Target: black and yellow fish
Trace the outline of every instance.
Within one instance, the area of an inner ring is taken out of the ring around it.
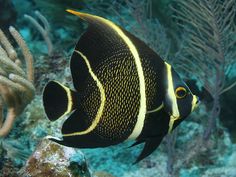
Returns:
[[[71,10],[67,11],[78,16],[89,23],[87,31],[82,35],[77,44],[71,58],[70,66],[74,87],[74,91],[56,81],[50,81],[46,86],[43,93],[43,102],[45,111],[48,118],[52,121],[71,113],[62,126],[62,131],[63,139],[60,139],[51,137],[50,139],[60,144],[72,147],[85,148],[89,148],[104,147],[117,144],[129,140],[137,140],[133,145],[145,143],[144,149],[138,158],[137,162],[141,160],[153,152],[159,145],[165,135],[170,132],[193,111],[198,102],[198,98],[193,94],[172,67],[168,63],[164,61],[151,49],[142,41],[122,28],[110,21],[101,17]]]

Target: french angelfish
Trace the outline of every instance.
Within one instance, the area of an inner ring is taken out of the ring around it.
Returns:
[[[73,80],[74,90],[67,87],[56,81],[50,81],[45,87],[43,93],[43,103],[46,114],[50,121],[54,121],[70,113],[70,115],[63,124],[62,129],[62,139],[50,137],[50,139],[62,145],[79,148],[88,148],[105,147],[123,142],[127,140],[135,140],[133,146],[142,143],[146,143],[136,162],[141,160],[152,153],[159,145],[165,135],[170,132],[193,111],[198,102],[197,96],[193,95],[190,90],[175,71],[172,66],[163,60],[151,49],[142,41],[127,31],[110,21],[101,17],[71,10],[67,11],[78,16],[89,24],[87,30],[80,38],[73,52],[70,63],[71,74]]]

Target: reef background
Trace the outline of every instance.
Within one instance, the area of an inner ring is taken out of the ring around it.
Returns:
[[[122,177],[139,176],[143,177],[174,176],[186,177],[211,176],[217,176],[236,177],[236,108],[236,86],[218,95],[219,99],[215,100],[217,89],[211,86],[217,85],[214,76],[216,70],[213,66],[214,52],[204,51],[202,45],[214,49],[218,47],[208,38],[204,39],[196,36],[203,33],[195,32],[199,29],[205,30],[208,35],[216,35],[209,26],[217,27],[208,23],[207,19],[201,21],[193,20],[195,24],[200,24],[195,26],[188,22],[189,18],[183,16],[182,12],[186,15],[194,15],[201,19],[197,10],[201,11],[201,14],[208,13],[204,8],[198,9],[198,4],[205,6],[210,4],[214,7],[221,7],[221,3],[229,5],[222,8],[214,8],[214,14],[222,15],[221,11],[224,10],[224,18],[215,18],[219,24],[226,19],[221,28],[219,43],[225,51],[225,57],[228,61],[223,71],[225,88],[230,88],[236,81],[236,35],[235,31],[236,25],[235,11],[236,7],[236,0],[230,0],[228,4],[225,0],[124,0],[65,0],[20,0],[0,0],[0,27],[5,34],[9,34],[8,27],[13,25],[22,34],[34,57],[36,97],[16,120],[13,128],[9,135],[0,139],[1,144],[0,151],[0,177],[15,176],[46,176],[66,176],[66,172],[61,173],[62,169],[70,171],[73,176],[111,176]],[[107,18],[120,25],[144,41],[164,59],[171,63],[186,81],[193,86],[197,85],[195,92],[201,94],[202,102],[198,109],[187,118],[171,135],[166,138],[155,152],[138,164],[132,165],[143,146],[141,145],[131,148],[127,148],[131,143],[126,143],[106,148],[73,150],[50,144],[44,137],[48,135],[60,136],[60,128],[63,120],[50,123],[43,111],[41,98],[43,88],[49,80],[57,80],[67,85],[72,85],[70,74],[69,63],[70,56],[77,41],[86,28],[86,24],[78,18],[64,11],[69,8],[90,13]],[[50,45],[41,34],[23,14],[27,14],[37,19],[35,11],[39,11],[47,20],[50,26],[47,35]],[[63,159],[70,165],[61,164],[61,169],[52,167],[58,159]],[[212,116],[213,104],[219,101],[219,113]],[[210,83],[211,89],[204,92],[206,81]],[[231,31],[230,36],[224,36],[229,27]],[[227,19],[227,14],[230,14],[231,18]],[[203,63],[207,63],[209,67],[205,67]],[[228,47],[229,42],[234,44]],[[212,77],[206,73],[212,73]],[[37,153],[42,155],[36,157]],[[198,70],[201,67],[206,69]]]

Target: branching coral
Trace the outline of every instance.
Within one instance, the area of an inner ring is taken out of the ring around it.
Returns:
[[[15,50],[3,32],[0,29],[0,137],[3,137],[7,135],[11,129],[17,116],[19,116],[27,105],[30,103],[33,98],[35,93],[35,89],[33,84],[34,78],[33,58],[25,42],[21,36],[14,27],[10,27],[9,30],[16,42],[20,47],[22,51],[25,60],[27,73],[22,68],[22,63],[19,59]],[[4,120],[4,109],[7,109],[7,114]]]
[[[225,89],[228,70],[229,71],[235,62],[236,54],[236,34],[234,24],[236,4],[235,0],[229,0],[225,1],[217,0],[176,0],[173,6],[174,16],[176,20],[185,32],[184,41],[177,60],[175,60],[177,66],[187,72],[191,76],[195,76],[202,84],[212,95],[213,99],[213,106],[209,116],[209,120],[204,133],[204,139],[209,139],[210,135],[216,128],[217,117],[219,117],[220,109],[220,103],[219,99],[221,94],[236,84],[234,84]]]
[[[47,45],[48,51],[48,55],[51,56],[53,55],[53,46],[52,42],[50,38],[50,26],[46,18],[46,17],[43,16],[39,11],[35,11],[35,14],[36,16],[39,20],[39,22],[36,19],[29,15],[25,14],[24,16],[40,33],[45,41]],[[43,25],[43,27],[40,23],[40,21]]]

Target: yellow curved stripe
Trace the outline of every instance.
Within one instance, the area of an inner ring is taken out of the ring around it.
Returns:
[[[92,70],[92,69],[88,60],[86,56],[84,55],[79,51],[75,50],[84,60],[85,61],[88,68],[89,72],[91,75],[93,79],[96,83],[98,88],[99,88],[101,99],[101,103],[96,115],[96,116],[92,123],[86,130],[78,132],[71,133],[67,134],[63,134],[63,136],[71,136],[82,135],[87,134],[94,130],[97,125],[99,122],[103,112],[106,98],[105,97],[105,92],[103,86],[97,77]]]
[[[137,50],[135,46],[132,42],[124,33],[119,27],[112,22],[108,20],[96,16],[96,18],[98,18],[113,29],[123,40],[128,47],[130,51],[134,58],[138,74],[139,79],[140,93],[140,106],[136,124],[132,132],[128,138],[129,139],[135,139],[141,134],[144,124],[145,117],[146,113],[146,97],[145,82],[143,70],[140,58]]]
[[[70,89],[66,87],[60,83],[56,81],[53,81],[59,84],[66,92],[68,100],[67,109],[65,113],[61,116],[59,117],[62,117],[71,112],[72,110],[73,102],[72,101],[72,97]]]

